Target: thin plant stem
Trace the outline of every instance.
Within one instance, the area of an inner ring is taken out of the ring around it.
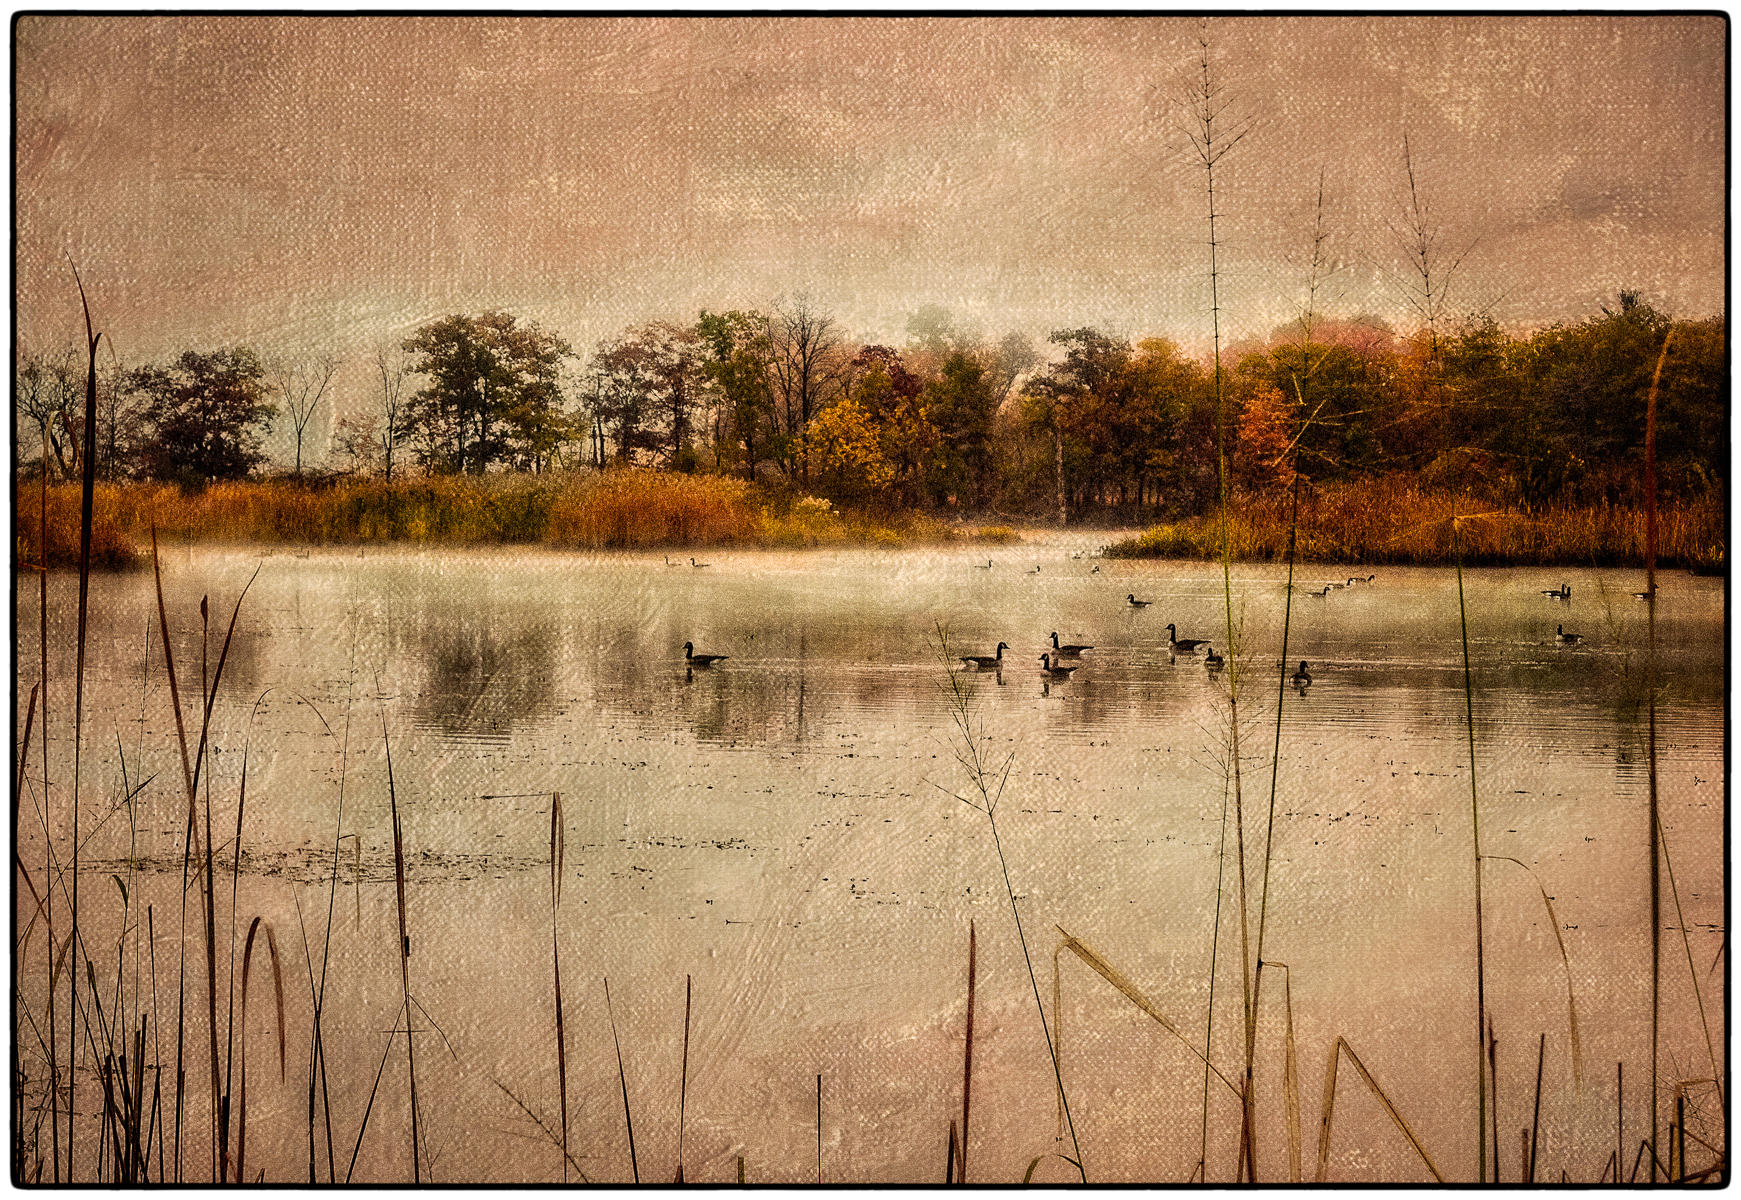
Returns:
[[[1672,339],[1672,329],[1664,339],[1653,374],[1646,411],[1646,509],[1647,705],[1648,819],[1650,944],[1651,948],[1651,1030],[1650,1142],[1652,1149],[1651,1182],[1656,1182],[1656,1148],[1658,1135],[1658,1087],[1661,991],[1661,941],[1660,818],[1656,713],[1657,672],[1656,595],[1657,510],[1656,447],[1656,412],[1660,379]]]
[[[1465,698],[1466,738],[1469,753],[1473,883],[1474,935],[1476,958],[1476,1043],[1478,1114],[1478,1181],[1485,1183],[1487,1174],[1487,1095],[1484,1039],[1487,1024],[1485,995],[1481,852],[1475,732],[1473,721],[1473,689],[1468,636],[1467,614],[1463,573],[1460,528],[1453,507],[1452,536],[1458,593]]]
[[[1224,776],[1223,786],[1221,826],[1217,855],[1217,874],[1207,1008],[1203,1055],[1204,1063],[1203,1087],[1201,1107],[1200,1153],[1198,1169],[1202,1174],[1202,1181],[1207,1185],[1207,1139],[1212,1045],[1222,906],[1224,890],[1229,799],[1227,783]]]

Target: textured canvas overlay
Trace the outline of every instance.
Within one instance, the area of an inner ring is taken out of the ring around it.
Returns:
[[[1719,15],[534,17],[28,14],[14,20],[13,1184],[1629,1184],[1727,1182],[1727,19]]]

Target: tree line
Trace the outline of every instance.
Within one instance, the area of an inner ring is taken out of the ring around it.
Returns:
[[[415,474],[488,474],[622,466],[727,474],[808,491],[851,506],[992,512],[1065,520],[1114,511],[1178,516],[1204,511],[1215,498],[1217,436],[1212,367],[1162,336],[1133,340],[1095,327],[1056,330],[1038,347],[1021,333],[986,339],[933,306],[911,315],[902,347],[853,340],[833,315],[801,298],[757,310],[701,311],[693,322],[654,321],[626,328],[582,355],[557,334],[503,311],[444,316],[369,355],[369,398],[334,422],[323,455],[304,443],[317,410],[332,407],[336,357],[270,363],[247,346],[188,352],[131,369],[110,361],[99,378],[98,471],[102,478],[204,483],[273,473],[264,445],[270,431],[295,448],[286,473],[397,478]],[[1222,351],[1229,468],[1239,490],[1286,488],[1296,471],[1311,485],[1407,471],[1429,485],[1473,482],[1496,500],[1628,503],[1640,497],[1645,394],[1664,338],[1673,330],[1659,397],[1658,455],[1665,492],[1692,496],[1723,486],[1726,474],[1725,330],[1721,318],[1674,321],[1629,290],[1587,319],[1516,334],[1481,316],[1405,333],[1372,316],[1304,320]],[[17,470],[76,476],[83,427],[84,357],[71,352],[22,355],[15,373]]]

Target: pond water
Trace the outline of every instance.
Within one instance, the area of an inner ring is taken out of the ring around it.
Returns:
[[[219,1025],[223,1025],[236,807],[248,764],[234,928],[263,917],[283,954],[288,1069],[279,1082],[271,1003],[248,1013],[248,1176],[307,1180],[309,1014],[331,916],[323,1021],[336,1174],[343,1179],[377,1072],[382,1072],[353,1179],[407,1181],[412,1171],[403,1037],[382,1057],[402,1015],[386,745],[403,831],[423,1179],[470,1182],[562,1180],[558,1114],[549,861],[551,792],[561,794],[565,852],[558,919],[573,1161],[592,1180],[671,1180],[681,1156],[689,1180],[793,1181],[824,1180],[940,1182],[960,1102],[970,920],[978,947],[969,1178],[1013,1183],[1037,1155],[1070,1152],[1034,992],[1054,1025],[1076,1139],[1091,1181],[1186,1181],[1207,1142],[1210,1180],[1232,1178],[1238,1104],[1215,1082],[1204,1135],[1202,1061],[1074,957],[1053,958],[1065,929],[1099,952],[1201,1048],[1219,911],[1212,1059],[1232,1079],[1242,1059],[1238,869],[1228,786],[1228,674],[1169,651],[1166,625],[1225,650],[1226,609],[1218,565],[1097,560],[1105,534],[1036,534],[1020,545],[913,550],[710,551],[699,570],[652,555],[590,556],[531,551],[164,549],[163,582],[185,712],[197,731],[201,594],[212,597],[211,668],[235,598],[251,575],[213,715],[209,794],[219,860]],[[1474,1176],[1477,1126],[1469,760],[1456,576],[1448,569],[1378,568],[1375,581],[1293,602],[1288,658],[1311,663],[1311,687],[1278,689],[1285,566],[1234,568],[1249,917],[1255,937],[1281,691],[1264,959],[1288,967],[1308,1179],[1312,1177],[1327,1055],[1344,1035],[1450,1179]],[[1548,569],[1465,572],[1486,904],[1486,1001],[1497,1041],[1500,1173],[1516,1180],[1540,1034],[1546,1034],[1538,1176],[1594,1180],[1615,1144],[1615,1063],[1625,1060],[1625,1137],[1647,1132],[1650,1029],[1646,610],[1641,572]],[[81,825],[84,936],[113,982],[123,883],[156,944],[130,931],[122,962],[148,1014],[152,952],[158,989],[149,1063],[172,1069],[184,797],[149,571],[92,580]],[[1712,1073],[1686,962],[1689,950],[1719,1056],[1725,1001],[1723,581],[1666,573],[1657,605],[1661,813],[1688,938],[1664,886],[1661,1092],[1666,1125],[1674,1082]],[[1332,1180],[1426,1179],[1420,1160],[1344,1062],[1329,1167]],[[67,858],[76,577],[50,579],[50,823]],[[968,805],[938,631],[955,654],[1006,650],[1003,668],[960,677],[990,759],[1010,764],[995,827]],[[1265,972],[1257,1071],[1259,1177],[1287,1178],[1280,969]],[[193,905],[186,915],[189,1091],[182,1140],[191,1177],[210,1176],[202,925]],[[18,731],[39,668],[35,579],[17,584]],[[1050,631],[1094,647],[1067,683],[1041,678]],[[35,871],[43,859],[39,782],[21,801],[19,854]],[[34,941],[20,980],[39,1008],[46,952]],[[1581,1039],[1575,1081],[1559,925]],[[683,643],[731,657],[710,671],[686,668]],[[634,1119],[635,1163],[626,1136],[613,1018]],[[1005,864],[1033,966],[1031,980],[1006,891]],[[1353,574],[1309,565],[1302,589]],[[98,1089],[85,1072],[77,1107],[91,1113]],[[685,1078],[685,977],[693,989]],[[1071,1175],[1050,1158],[1035,1179]]]

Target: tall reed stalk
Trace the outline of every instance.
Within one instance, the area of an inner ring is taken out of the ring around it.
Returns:
[[[563,867],[565,832],[559,791],[551,793],[551,811],[549,841],[550,870],[549,875],[555,1030],[563,1163],[563,1182],[568,1183],[569,1142],[568,1093],[566,1075],[566,1043],[559,947],[557,937]]]
[[[414,1185],[421,1184],[421,1150],[412,1004],[409,983],[410,942],[406,915],[405,876],[402,830],[397,802],[389,738],[384,710],[381,715],[392,826],[399,939],[398,954],[402,986],[403,1015],[407,1046],[407,1071],[410,1111],[412,1172]]]
[[[46,932],[45,975],[48,982],[47,1010],[49,1039],[48,1076],[53,1181],[61,1183],[60,1094],[60,1066],[58,1036],[58,1007],[55,983],[54,883],[55,879],[48,733],[49,715],[47,614],[48,603],[47,564],[46,559],[39,564],[39,654],[42,725],[42,759],[43,781],[42,804],[44,835],[44,912]],[[44,453],[40,481],[41,505],[39,534],[41,547],[47,545],[47,457]]]
[[[80,816],[83,692],[87,645],[89,584],[96,462],[97,393],[96,382],[96,355],[102,335],[94,331],[88,301],[70,252],[68,258],[79,292],[85,324],[88,355],[83,431],[81,441],[81,512],[75,686],[73,764],[71,798],[72,829],[70,906],[71,940],[81,948],[79,900],[81,833]],[[68,1139],[66,1160],[68,1182],[77,1178],[74,1166],[74,1126],[76,1121],[77,1051],[69,1047],[73,1058],[67,1078]],[[73,1022],[88,1020],[81,1011],[77,971],[69,982]]]
[[[1647,654],[1646,663],[1647,717],[1649,900],[1651,963],[1651,1041],[1650,1142],[1652,1149],[1651,1182],[1656,1180],[1656,1149],[1658,1145],[1658,1088],[1661,988],[1661,942],[1660,819],[1656,717],[1657,669],[1656,594],[1657,483],[1656,464],[1656,411],[1661,375],[1672,340],[1672,327],[1660,350],[1647,400],[1646,423],[1646,509],[1647,515],[1646,558]]]
[[[1255,1013],[1241,765],[1239,705],[1240,664],[1231,590],[1231,540],[1227,519],[1229,504],[1226,397],[1221,354],[1219,283],[1220,276],[1216,169],[1250,131],[1249,123],[1230,117],[1231,101],[1212,68],[1206,23],[1199,31],[1196,71],[1185,97],[1186,114],[1181,124],[1204,180],[1208,236],[1213,366],[1212,374],[1216,421],[1217,488],[1221,513],[1221,551],[1230,727],[1230,754],[1236,850],[1236,875],[1240,929],[1241,975],[1245,1045],[1255,1044]],[[1253,1135],[1255,1122],[1252,1054],[1247,1051],[1243,1086],[1240,1145],[1242,1178],[1256,1183]]]
[[[1321,349],[1314,360],[1312,347],[1317,314],[1316,303],[1326,266],[1325,251],[1329,236],[1324,223],[1324,172],[1319,172],[1305,305],[1299,319],[1300,335],[1299,362],[1288,369],[1302,419],[1285,452],[1292,477],[1287,552],[1287,572],[1284,595],[1284,621],[1278,665],[1278,683],[1269,793],[1263,845],[1255,968],[1252,986],[1252,1018],[1247,1024],[1245,1053],[1248,1090],[1254,1085],[1253,1072],[1256,1050],[1256,1015],[1261,1009],[1261,992],[1265,962],[1264,952],[1271,892],[1270,871],[1272,863],[1282,726],[1289,674],[1292,605],[1299,522],[1300,471],[1299,466],[1299,445],[1328,398],[1310,413],[1306,412],[1306,385],[1327,352]]]
[[[1465,704],[1465,728],[1469,762],[1475,964],[1476,1002],[1475,1010],[1478,1113],[1478,1181],[1486,1183],[1488,1157],[1487,1132],[1486,1030],[1487,1026],[1484,962],[1485,958],[1482,883],[1482,862],[1475,734],[1473,720],[1473,688],[1468,636],[1467,610],[1461,556],[1459,552],[1455,559],[1459,610]],[[1454,515],[1452,532],[1453,546],[1460,550],[1460,532]]]
[[[967,1000],[964,1054],[962,1108],[959,1142],[959,1153],[956,1163],[954,1183],[967,1184],[968,1147],[970,1124],[977,965],[976,932],[974,922],[970,917],[970,931],[967,982]]]

